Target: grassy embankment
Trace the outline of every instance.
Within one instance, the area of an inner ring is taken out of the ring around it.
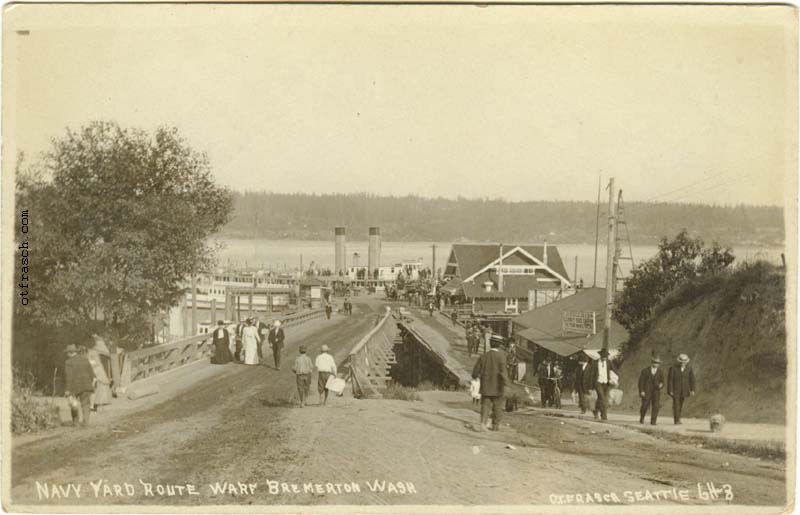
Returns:
[[[621,378],[623,391],[636,393],[639,371],[648,365],[652,353],[660,355],[666,369],[675,362],[679,353],[688,353],[697,379],[697,393],[684,407],[684,416],[705,418],[715,413],[722,413],[728,421],[759,423],[786,423],[786,409],[787,355],[785,317],[785,277],[784,270],[762,262],[750,265],[746,264],[734,270],[685,284],[674,291],[659,305],[653,317],[642,330],[634,334],[626,349]],[[633,410],[639,408],[636,394],[625,396],[623,408]],[[663,409],[667,414],[671,408],[670,398],[664,395]]]

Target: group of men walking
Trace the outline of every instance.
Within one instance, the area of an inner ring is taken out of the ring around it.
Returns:
[[[650,411],[650,424],[656,425],[661,405],[661,391],[666,384],[668,394],[673,400],[673,419],[675,424],[681,424],[681,417],[684,401],[695,394],[695,378],[693,370],[688,364],[690,360],[686,354],[680,354],[677,359],[677,363],[670,368],[665,380],[664,372],[660,369],[661,359],[655,355],[651,360],[651,365],[641,370],[638,382],[638,391],[641,402],[640,409],[640,423],[643,424],[648,411]],[[579,406],[583,414],[589,410],[589,399],[591,391],[595,391],[597,398],[593,412],[595,418],[607,420],[608,397],[610,388],[618,384],[618,374],[616,368],[608,359],[608,351],[600,350],[600,360],[589,364],[586,354],[579,355],[579,365],[576,370],[574,388],[578,395]]]
[[[695,378],[693,370],[688,364],[690,360],[686,354],[680,354],[677,359],[677,363],[670,368],[665,382],[663,370],[660,369],[661,361],[659,357],[653,356],[651,360],[651,365],[642,370],[638,381],[639,394],[641,399],[640,416],[640,424],[644,424],[646,414],[650,409],[650,425],[656,425],[661,403],[661,391],[666,383],[668,395],[672,398],[673,410],[673,420],[676,425],[681,425],[681,417],[684,401],[695,394]]]

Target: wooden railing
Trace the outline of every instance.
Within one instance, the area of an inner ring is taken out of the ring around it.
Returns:
[[[365,389],[369,390],[370,394],[379,396],[381,394],[368,378],[375,373],[376,368],[382,366],[386,361],[387,354],[392,350],[394,335],[397,329],[392,315],[391,308],[387,307],[384,315],[379,319],[374,327],[355,345],[349,354],[345,364],[352,387],[354,396],[359,398],[365,395]]]
[[[196,361],[208,358],[213,354],[212,333],[193,336],[167,343],[139,349],[120,355],[112,353],[112,362],[122,363],[120,367],[112,366],[112,374],[117,375],[114,370],[119,370],[118,377],[114,377],[114,382],[122,391],[133,383]],[[281,320],[283,328],[288,328],[297,326],[309,321],[324,316],[324,309],[317,309],[269,319],[270,324],[275,320]]]

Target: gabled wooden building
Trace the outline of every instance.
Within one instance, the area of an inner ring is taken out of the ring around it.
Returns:
[[[478,314],[502,313],[512,315],[531,310],[564,297],[574,292],[573,284],[569,278],[558,249],[551,245],[506,245],[487,243],[474,244],[453,244],[443,275],[447,282],[442,288],[443,293],[449,294],[453,303],[469,306],[472,312]]]

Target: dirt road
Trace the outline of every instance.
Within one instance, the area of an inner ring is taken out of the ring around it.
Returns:
[[[740,457],[658,440],[638,432],[587,421],[565,420],[533,414],[510,413],[501,432],[478,433],[471,428],[477,417],[464,392],[423,392],[423,402],[387,400],[356,400],[349,396],[330,399],[328,406],[294,407],[295,378],[289,370],[298,342],[291,342],[283,370],[232,365],[222,373],[161,404],[128,416],[112,426],[62,432],[54,436],[15,446],[13,453],[12,499],[15,504],[31,504],[308,505],[337,504],[572,504],[599,503],[642,504],[726,504],[725,495],[733,495],[733,504],[779,505],[784,503],[784,464]],[[332,347],[339,362],[351,347],[372,325],[381,305],[373,302],[357,304],[353,317],[337,317],[303,340],[313,358],[324,342]],[[718,498],[704,499],[708,481],[719,489]]]

